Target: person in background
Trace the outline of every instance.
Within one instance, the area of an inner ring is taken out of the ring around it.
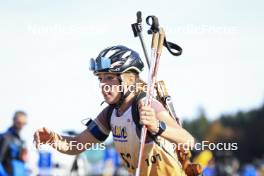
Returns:
[[[5,133],[1,134],[0,139],[0,162],[4,171],[7,175],[14,176],[18,175],[21,176],[27,175],[25,164],[27,160],[28,154],[27,155],[28,152],[25,146],[25,142],[21,139],[20,134],[22,129],[23,129],[27,122],[27,114],[23,111],[16,111],[13,117],[13,122],[11,126],[12,127],[9,127]]]

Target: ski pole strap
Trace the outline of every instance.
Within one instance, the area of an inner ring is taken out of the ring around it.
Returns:
[[[172,42],[168,41],[167,40],[165,36],[163,46],[165,46],[170,53],[175,56],[180,56],[182,53],[182,48],[178,45]],[[157,17],[152,15],[153,16],[148,16],[146,19],[146,23],[151,26],[150,29],[149,31],[148,29],[148,33],[151,34],[154,32],[154,33],[159,31],[159,22]]]
[[[166,36],[164,40],[164,45],[171,54],[175,56],[180,56],[182,53],[182,48],[178,45],[174,43],[167,41]]]
[[[153,16],[148,16],[146,19],[146,23],[152,27],[148,30],[148,34],[152,34],[153,32],[156,33],[154,32],[159,32],[159,22],[157,17],[152,15]],[[150,18],[151,20],[153,22],[150,22]]]

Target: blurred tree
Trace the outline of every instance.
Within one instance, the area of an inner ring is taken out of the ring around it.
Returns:
[[[199,108],[198,114],[198,118],[195,119],[191,121],[186,121],[188,120],[183,121],[183,127],[189,131],[196,139],[196,140],[201,141],[205,135],[208,129],[209,125],[210,122],[207,119],[205,111],[203,108]]]
[[[234,114],[226,114],[222,115],[217,119],[211,122],[207,119],[204,109],[200,108],[199,111],[198,117],[192,120],[185,120],[183,123],[183,127],[189,131],[198,141],[207,140],[213,142],[223,142],[238,143],[238,150],[234,151],[234,155],[243,163],[251,162],[255,159],[264,156],[264,139],[263,135],[264,123],[264,104],[259,108],[254,109],[247,112],[240,111]]]
[[[247,112],[243,112],[241,111],[233,115],[223,115],[220,117],[221,123],[225,126],[233,129],[237,131],[236,132],[234,136],[230,139],[230,141],[239,143],[238,144],[238,149],[239,150],[235,151],[235,155],[244,163],[248,162],[252,162],[255,158],[259,158],[263,156],[264,152],[264,137],[262,136],[263,132],[264,124],[264,104],[259,108],[258,108],[251,110]]]

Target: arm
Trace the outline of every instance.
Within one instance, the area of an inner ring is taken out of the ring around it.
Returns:
[[[8,147],[8,138],[7,140],[6,135],[5,137],[4,135],[0,137],[0,162],[3,162],[4,158],[5,160],[5,155],[7,151]]]
[[[34,135],[34,141],[36,146],[39,150],[41,144],[47,144],[51,146],[58,151],[65,154],[74,155],[78,154],[89,148],[92,144],[99,142],[87,129],[78,135],[73,137],[71,136],[61,136],[58,134],[44,127],[37,130]],[[86,147],[81,147],[84,146]]]
[[[163,105],[156,100],[154,100],[152,106],[153,107],[145,106],[142,100],[139,104],[140,118],[140,120],[141,124],[145,124],[150,132],[153,133],[157,133],[159,129],[158,127],[159,123],[159,121],[163,121],[166,125],[166,129],[161,135],[161,136],[175,144],[188,144],[191,148],[194,143],[194,139],[191,134],[184,129],[180,126],[177,123],[170,115],[163,106]]]
[[[107,138],[109,133],[110,133],[110,129],[107,124],[106,117],[106,111],[107,113],[106,107],[97,117],[94,121],[92,119],[88,124],[86,129],[78,135],[73,137],[69,136],[61,136],[51,131],[46,128],[42,128],[36,131],[34,135],[34,141],[37,148],[39,148],[39,145],[44,144],[48,144],[52,146],[52,147],[62,153],[71,155],[75,155],[80,153],[87,149],[92,145],[97,143],[102,142]]]

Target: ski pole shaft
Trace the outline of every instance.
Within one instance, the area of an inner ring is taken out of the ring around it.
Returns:
[[[156,62],[156,53],[158,45],[158,40],[159,36],[158,32],[154,32],[152,38],[152,56],[150,64],[149,75],[148,81],[147,96],[145,103],[145,105],[151,105],[152,98],[154,89],[154,86],[155,82],[153,82],[155,77],[153,74]],[[140,169],[142,161],[142,156],[144,152],[145,140],[147,132],[147,129],[145,125],[144,124],[141,130],[140,147],[139,153],[138,164],[136,172],[136,176],[139,176],[140,174]]]
[[[150,61],[146,48],[143,37],[142,33],[140,31],[139,35],[140,41],[143,49],[144,55],[145,56],[148,67],[149,69],[150,67]]]
[[[164,33],[163,29],[159,32],[161,33],[155,32],[153,33],[152,42],[152,55],[151,66],[149,72],[148,88],[147,97],[145,104],[147,106],[151,106],[152,100],[154,96],[154,90],[157,74],[158,67],[160,56],[162,49],[164,38]],[[146,139],[147,129],[145,125],[142,128],[141,133],[139,157],[138,162],[138,166],[136,172],[136,176],[139,176],[140,174],[140,170],[142,159],[142,157],[144,153],[145,139]],[[158,50],[159,54],[157,55],[156,51],[157,52]]]
[[[140,42],[143,49],[143,52],[149,69],[150,67],[150,61],[148,53],[146,47],[142,33],[142,15],[141,11],[138,11],[136,15],[137,17],[137,22],[131,25],[132,27],[133,32],[135,37],[139,36]]]

